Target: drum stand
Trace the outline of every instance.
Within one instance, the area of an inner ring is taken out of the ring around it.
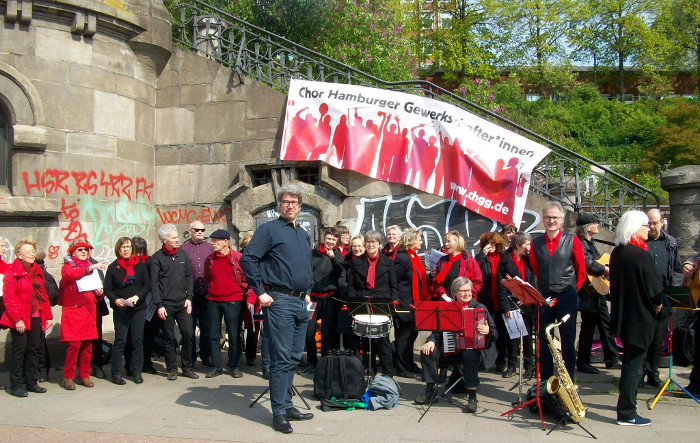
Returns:
[[[370,322],[369,330],[367,336],[357,332],[353,329],[353,333],[359,337],[360,337],[360,348],[362,348],[362,338],[367,338],[368,342],[368,354],[367,377],[367,383],[366,387],[368,390],[374,378],[372,374],[372,366],[374,362],[374,357],[372,349],[372,341],[374,338],[383,339],[390,333],[393,322],[391,322],[391,307],[393,304],[390,299],[386,301],[378,301],[374,303],[367,296],[367,301],[362,301],[352,310],[351,314],[352,318],[361,308],[366,308],[369,316]],[[389,331],[384,335],[373,337],[372,334],[372,322],[371,320],[373,315],[379,315],[389,317],[390,323]],[[387,312],[379,314],[374,312],[374,307],[379,307],[382,305],[386,305]],[[388,363],[383,361],[383,365]]]

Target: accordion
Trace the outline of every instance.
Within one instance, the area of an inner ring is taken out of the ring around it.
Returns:
[[[486,336],[478,332],[477,327],[486,323],[486,314],[484,309],[480,308],[464,308],[461,312],[461,326],[460,331],[456,332],[450,331],[443,331],[443,355],[453,354],[466,349],[484,350],[486,342]]]

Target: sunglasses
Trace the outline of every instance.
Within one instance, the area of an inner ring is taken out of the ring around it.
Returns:
[[[80,247],[82,248],[78,248],[77,247],[76,252],[89,252],[89,249],[88,248]]]
[[[199,232],[205,232],[205,229],[204,228],[200,229],[196,228],[191,228],[194,230],[192,231]]]

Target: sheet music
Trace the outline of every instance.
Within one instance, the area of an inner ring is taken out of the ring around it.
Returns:
[[[95,268],[92,273],[83,277],[76,282],[77,286],[79,292],[83,292],[90,291],[103,288],[102,282],[98,272]]]
[[[521,310],[512,310],[511,313],[511,317],[509,318],[502,314],[510,339],[515,339],[520,337],[520,331],[522,326],[522,331],[523,337],[529,335],[523,319]]]
[[[432,249],[425,255],[426,266],[430,272],[431,271],[435,270],[437,265],[440,258],[446,255],[446,254],[440,251]]]

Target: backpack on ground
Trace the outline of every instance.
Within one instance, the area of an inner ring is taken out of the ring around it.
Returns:
[[[364,373],[364,369],[359,358],[354,355],[349,355],[346,351],[334,350],[320,360],[316,367],[314,375],[314,395],[320,399],[329,399],[333,397],[344,399],[357,399],[361,398],[365,391],[366,387]]]
[[[694,342],[695,338],[694,321],[689,321],[687,317],[683,325],[674,328],[673,335],[673,356],[675,365],[684,366],[686,367],[693,364],[694,358]]]

